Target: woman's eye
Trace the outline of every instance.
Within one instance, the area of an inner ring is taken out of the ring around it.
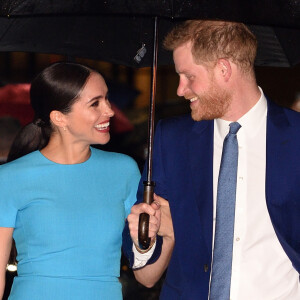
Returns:
[[[99,105],[99,101],[98,100],[94,102],[90,105],[93,107],[97,107]]]

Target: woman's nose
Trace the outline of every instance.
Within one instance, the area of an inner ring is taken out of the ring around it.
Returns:
[[[104,115],[108,117],[113,117],[115,113],[114,112],[109,101],[106,101],[104,109]]]

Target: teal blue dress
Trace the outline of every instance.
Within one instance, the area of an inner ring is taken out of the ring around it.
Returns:
[[[106,152],[91,147],[91,157],[85,162],[80,164],[66,165],[54,163],[46,158],[38,151],[33,152],[12,162],[0,166],[0,227],[14,227],[13,237],[16,243],[18,254],[18,275],[14,280],[9,300],[115,300],[122,299],[121,285],[119,281],[122,234],[125,220],[132,206],[136,200],[136,192],[140,176],[137,165],[132,158],[122,154]]]

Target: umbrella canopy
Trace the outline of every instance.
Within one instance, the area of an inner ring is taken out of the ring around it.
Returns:
[[[147,0],[139,1],[133,0],[129,1],[125,0],[112,0],[108,1],[88,0],[58,1],[60,0],[30,0],[26,1],[20,0],[1,0],[1,14],[9,16],[39,15],[46,14],[96,14],[143,15],[163,17],[174,19],[181,18],[187,19],[216,18],[227,19],[255,24],[284,26],[300,28],[299,19],[299,0],[254,0],[246,2],[242,2],[238,0],[228,0],[220,2],[219,0]]]
[[[159,0],[130,1],[124,0],[99,1],[93,0],[76,0],[72,1],[46,0],[10,1],[1,1],[0,8],[0,51],[18,51],[48,53],[54,53],[77,57],[83,57],[136,67],[150,66],[152,62],[153,28],[153,16],[159,16],[159,33],[158,64],[172,64],[172,54],[162,49],[161,42],[166,33],[174,26],[183,19],[202,18],[216,18],[247,23],[258,37],[259,47],[256,65],[277,66],[293,66],[300,62],[300,0],[267,0],[243,2],[236,0],[228,0],[220,3],[216,0],[168,0],[163,1]],[[139,49],[144,55],[138,63],[135,58]]]

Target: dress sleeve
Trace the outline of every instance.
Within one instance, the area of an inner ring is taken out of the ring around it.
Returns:
[[[132,161],[131,171],[128,175],[127,182],[128,189],[127,190],[127,197],[125,201],[125,211],[126,219],[129,214],[131,209],[131,208],[135,203],[137,199],[136,197],[138,185],[141,177],[140,172],[137,165],[135,161]]]
[[[13,198],[14,192],[12,185],[8,183],[7,177],[2,176],[4,175],[2,170],[0,170],[0,227],[15,227],[16,217],[17,213],[17,209],[14,204]]]

